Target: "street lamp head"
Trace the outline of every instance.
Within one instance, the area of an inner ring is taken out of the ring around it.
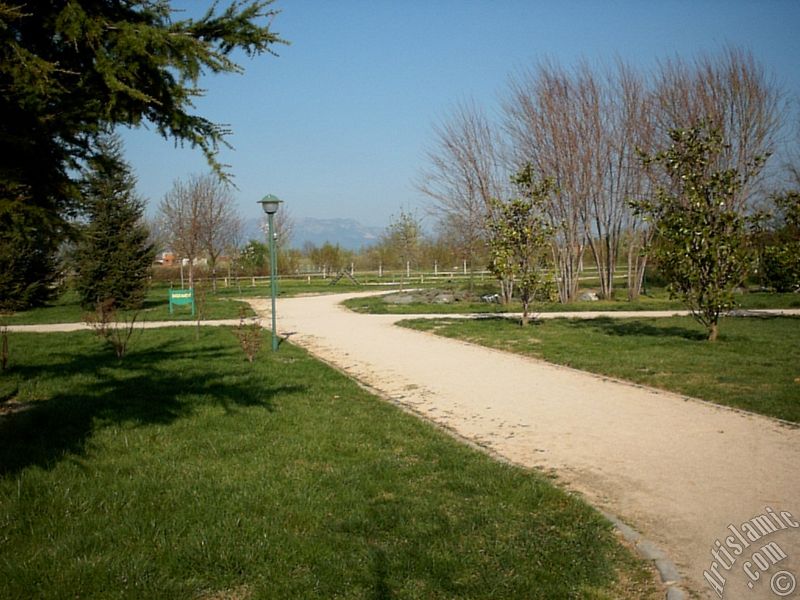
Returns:
[[[282,202],[279,198],[272,194],[268,194],[267,196],[258,201],[262,206],[263,209],[266,214],[271,215],[275,214],[278,210],[279,206]]]

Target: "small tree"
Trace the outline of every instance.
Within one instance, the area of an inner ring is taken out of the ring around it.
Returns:
[[[190,179],[189,185],[192,195],[199,204],[198,235],[200,247],[207,257],[213,289],[217,289],[217,265],[220,257],[226,249],[230,247],[241,229],[241,220],[235,208],[235,200],[231,191],[230,184],[224,181],[215,174],[211,173],[205,175],[197,176]]]
[[[83,230],[76,249],[76,286],[83,308],[90,309],[110,299],[117,308],[139,308],[144,299],[148,283],[148,277],[154,258],[154,249],[149,240],[149,232],[143,220],[144,203],[135,193],[135,179],[123,159],[119,139],[109,136],[100,143],[100,152],[89,161],[89,169],[82,182],[83,195],[86,203],[89,221]]]
[[[717,340],[720,315],[734,306],[733,290],[744,280],[749,260],[747,221],[737,208],[736,195],[744,181],[753,176],[763,163],[763,158],[750,163],[745,174],[734,168],[723,169],[718,166],[725,146],[720,131],[706,122],[688,129],[674,129],[669,134],[671,141],[669,148],[652,156],[642,154],[645,167],[662,166],[666,175],[666,184],[657,188],[653,199],[635,202],[635,208],[654,223],[655,237],[652,255],[658,263],[660,271],[670,283],[668,287],[671,296],[683,300],[695,319],[707,328],[709,341]]]
[[[771,243],[762,250],[761,263],[762,275],[764,283],[779,292],[790,292],[800,289],[800,191],[789,191],[773,196],[772,200],[775,206],[777,223],[772,234]]]
[[[114,349],[117,359],[121,361],[127,353],[130,340],[134,332],[137,318],[139,314],[137,310],[131,314],[120,314],[115,307],[115,302],[113,298],[108,298],[98,302],[93,311],[84,315],[84,320],[98,336],[107,342]]]
[[[179,261],[188,260],[189,274],[188,285],[191,289],[194,285],[194,272],[195,262],[202,250],[201,232],[202,228],[201,208],[201,198],[195,191],[192,181],[185,183],[180,180],[175,180],[171,189],[164,197],[159,206],[159,213],[169,245],[175,252]]]
[[[29,308],[43,305],[58,294],[56,283],[59,273],[53,240],[48,237],[47,219],[27,211],[5,211],[0,210],[0,310],[5,311],[24,310]]]
[[[391,221],[386,232],[386,243],[392,249],[393,253],[401,262],[401,266],[408,276],[410,269],[410,265],[417,261],[420,243],[422,239],[422,227],[418,218],[412,213],[401,209],[399,215]],[[401,284],[403,279],[401,275]]]
[[[262,275],[266,272],[269,260],[269,250],[268,245],[260,241],[251,239],[241,250],[239,258],[240,264],[251,276]]]
[[[551,180],[534,181],[530,169],[524,169],[514,180],[523,191],[523,197],[504,202],[497,200],[493,201],[494,218],[490,224],[490,261],[489,268],[500,280],[513,282],[516,288],[523,307],[522,326],[526,326],[529,321],[530,305],[537,295],[546,289],[549,278],[547,258],[552,240],[551,231],[542,214],[542,206],[555,187]]]

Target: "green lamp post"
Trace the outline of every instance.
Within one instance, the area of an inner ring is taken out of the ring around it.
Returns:
[[[279,207],[282,201],[274,195],[269,194],[259,201],[268,218],[268,228],[271,271],[271,295],[272,317],[272,350],[277,352],[278,346],[278,339],[276,327],[276,307],[277,285],[276,273],[277,269],[277,258],[275,248],[275,236],[273,218]]]

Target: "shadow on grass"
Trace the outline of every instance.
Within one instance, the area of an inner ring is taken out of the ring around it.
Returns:
[[[388,583],[388,574],[389,576],[388,562],[385,550],[381,548],[373,548],[372,555],[373,561],[372,570],[374,574],[374,584],[371,596],[372,600],[390,600],[393,596],[391,589]]]
[[[23,410],[0,417],[0,475],[14,474],[30,466],[51,468],[67,456],[84,454],[94,430],[100,427],[117,425],[142,426],[153,424],[167,425],[190,415],[202,406],[217,405],[229,414],[239,407],[260,407],[272,411],[275,396],[305,391],[304,385],[285,385],[253,384],[256,380],[241,370],[222,373],[210,366],[216,361],[234,361],[242,358],[221,348],[173,349],[171,342],[164,342],[141,352],[133,352],[120,363],[109,350],[100,346],[87,352],[83,347],[77,354],[61,351],[50,354],[50,364],[31,364],[16,366],[8,373],[21,382],[33,378],[51,382],[55,392],[45,393],[46,400],[34,402]]]
[[[644,320],[617,319],[606,317],[601,317],[590,319],[568,319],[569,326],[575,329],[593,329],[606,335],[630,337],[671,338],[678,338],[693,341],[705,341],[707,336],[704,332],[677,326],[657,326]]]

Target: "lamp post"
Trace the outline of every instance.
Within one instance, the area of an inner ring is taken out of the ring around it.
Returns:
[[[277,259],[275,249],[275,237],[273,221],[274,214],[276,213],[282,201],[270,193],[259,201],[268,218],[268,228],[271,268],[271,295],[272,317],[272,350],[277,352],[278,346],[278,338],[276,328],[276,305],[277,285],[276,281]]]

